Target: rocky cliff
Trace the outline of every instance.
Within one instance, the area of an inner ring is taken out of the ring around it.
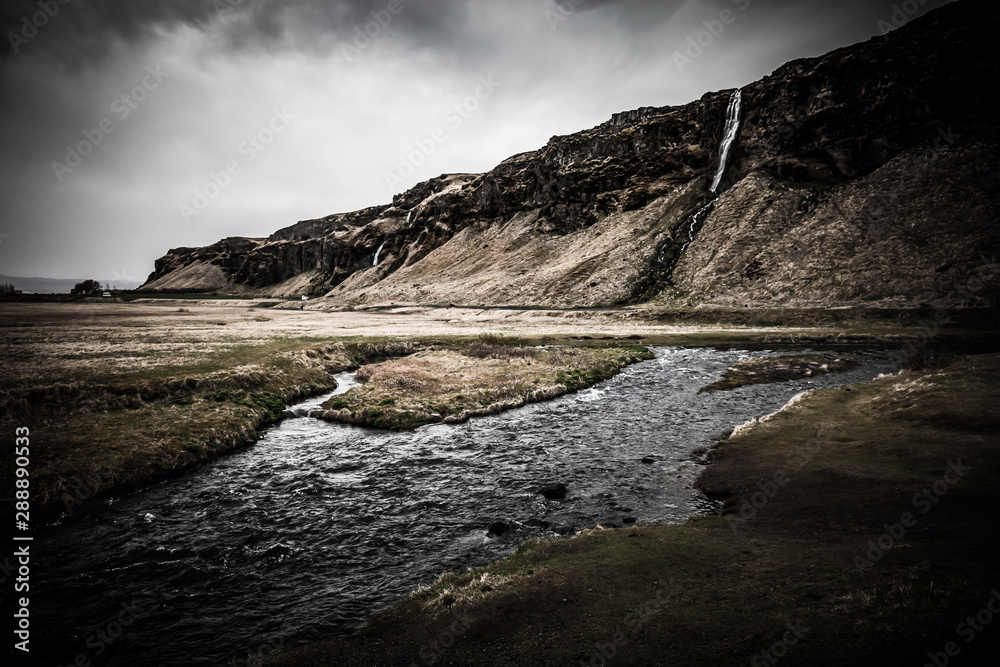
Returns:
[[[990,48],[1000,13],[985,0],[960,0],[886,35],[818,58],[794,61],[743,89],[740,123],[717,200],[695,219],[691,215],[716,198],[708,189],[716,170],[731,91],[714,92],[682,107],[646,108],[619,114],[597,128],[553,139],[542,149],[509,158],[487,174],[443,175],[396,196],[392,204],[299,223],[263,239],[227,239],[207,248],[172,250],[157,263],[143,290],[211,289],[259,295],[324,297],[309,307],[386,304],[596,306],[650,301],[663,304],[828,305],[993,305],[1000,294],[1000,271],[982,271],[1000,251],[997,101],[998,60]]]

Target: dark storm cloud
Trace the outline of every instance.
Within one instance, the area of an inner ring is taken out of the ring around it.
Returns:
[[[24,45],[5,38],[3,45],[6,56],[28,48],[44,49],[71,67],[107,56],[114,41],[140,42],[154,36],[156,30],[188,26],[201,31],[213,25],[224,45],[235,49],[262,48],[324,49],[352,36],[356,27],[362,27],[373,19],[373,13],[384,15],[390,0],[174,0],[170,2],[151,0],[69,0],[65,6],[58,0],[11,0],[0,7],[0,27],[5,35],[21,35],[26,24],[46,7],[55,8],[54,16],[35,21],[36,26],[44,22],[37,44]],[[470,19],[470,7],[479,4],[470,0],[398,0],[404,9],[392,18],[392,31],[415,44],[445,50],[456,47],[481,48],[485,45],[468,42],[462,30]],[[599,14],[614,21],[620,27],[641,33],[656,30],[686,4],[686,0],[514,0],[503,3],[503,11],[527,16],[560,11],[564,13]],[[770,11],[802,0],[739,0]],[[727,0],[715,0],[704,5],[731,5]]]
[[[131,42],[145,39],[156,25],[171,26],[179,24],[202,25],[218,13],[211,2],[196,0],[176,0],[171,2],[111,0],[12,0],[5,3],[0,11],[0,27],[6,37],[4,44],[4,55],[15,55],[32,48],[45,50],[57,56],[67,64],[74,64],[108,55],[108,44],[115,38]],[[38,29],[39,35],[30,39],[26,46],[10,36],[30,37],[31,27],[31,23]]]
[[[374,18],[372,13],[384,15],[391,0],[146,0],[10,0],[0,8],[4,53],[9,56],[28,50],[42,51],[69,68],[91,65],[112,54],[115,42],[136,44],[156,37],[156,32],[185,26],[201,31],[211,31],[221,49],[294,50],[316,54],[338,47]],[[501,3],[486,3],[473,0],[398,0],[403,10],[392,16],[391,33],[409,45],[459,57],[473,57],[494,49],[488,30],[467,31],[479,8],[493,4],[490,10],[526,19],[551,14],[568,24],[574,15],[595,16],[616,28],[640,35],[658,30],[688,4],[702,8],[707,17],[735,7],[746,8],[746,23],[764,26],[777,11],[794,6],[836,6],[855,23],[863,16],[873,22],[891,11],[891,4],[866,0],[840,0],[836,3],[811,0],[580,0],[511,0]],[[11,35],[22,36],[36,15],[35,25],[46,23],[28,43]],[[831,37],[839,31],[850,32],[849,26],[829,26]],[[45,17],[45,7],[55,16]]]
[[[215,26],[224,45],[234,48],[295,48],[307,50],[328,46],[332,38],[343,39],[372,19],[372,12],[383,13],[390,0],[329,0],[175,0],[168,2],[153,0],[71,0],[64,6],[57,0],[41,0],[42,4],[55,9],[46,19],[38,0],[14,0],[5,3],[0,11],[0,24],[4,35],[21,35],[28,21],[42,13],[35,26],[45,24],[39,31],[40,47],[71,65],[107,56],[114,40],[136,43],[154,37],[156,30],[187,26],[201,31]],[[468,1],[440,2],[399,0],[404,10],[393,16],[393,30],[425,44],[442,36],[456,36],[467,13]],[[10,56],[29,47],[4,39],[4,53]]]

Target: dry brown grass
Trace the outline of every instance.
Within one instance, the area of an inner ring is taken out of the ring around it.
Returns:
[[[531,347],[526,347],[523,339],[517,338],[509,338],[495,334],[481,334],[478,339],[469,345],[463,352],[466,356],[483,359],[489,358],[494,359],[536,358],[537,350]]]
[[[692,311],[690,321],[678,315],[657,320],[657,313],[633,309],[611,312],[400,308],[385,310],[332,312],[267,308],[246,309],[257,301],[204,302],[192,301],[147,303],[0,303],[0,387],[91,381],[110,381],[201,374],[244,364],[281,349],[289,351],[332,340],[354,341],[423,338],[471,337],[487,332],[548,342],[586,334],[608,340],[636,336],[662,344],[700,344],[765,339],[769,342],[828,339],[832,342],[844,334],[844,326],[822,328],[822,321],[792,330],[777,320],[766,325],[719,325],[726,317]]]
[[[635,347],[538,349],[516,347],[478,340],[469,345],[521,351],[531,354],[468,354],[468,350],[428,350],[407,357],[364,366],[358,372],[358,378],[365,385],[328,401],[322,417],[330,420],[393,429],[405,429],[436,422],[453,423],[546,399],[599,382],[612,376],[626,365],[652,356],[648,349]]]

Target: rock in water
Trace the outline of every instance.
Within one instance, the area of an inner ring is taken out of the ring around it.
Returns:
[[[507,532],[509,526],[505,523],[500,521],[496,521],[491,523],[488,529],[488,533],[487,537],[493,537],[500,536]]]
[[[544,496],[546,499],[553,500],[559,500],[564,499],[567,494],[567,486],[562,483],[555,483],[540,488],[537,492]]]

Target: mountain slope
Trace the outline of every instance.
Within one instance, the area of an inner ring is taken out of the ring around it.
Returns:
[[[396,196],[391,205],[299,223],[263,239],[229,239],[203,249],[175,249],[159,260],[144,289],[218,289],[250,294],[326,296],[311,308],[362,304],[429,304],[590,306],[652,301],[665,304],[735,303],[781,305],[941,304],[951,305],[995,303],[1000,290],[995,276],[973,291],[958,292],[1000,248],[997,220],[997,61],[989,47],[998,27],[998,10],[983,0],[960,0],[884,36],[813,59],[794,61],[742,89],[743,111],[718,202],[693,226],[689,216],[714,198],[707,188],[715,171],[731,91],[715,92],[682,107],[646,108],[619,114],[597,128],[553,139],[543,149],[511,157],[486,174],[445,175]]]

